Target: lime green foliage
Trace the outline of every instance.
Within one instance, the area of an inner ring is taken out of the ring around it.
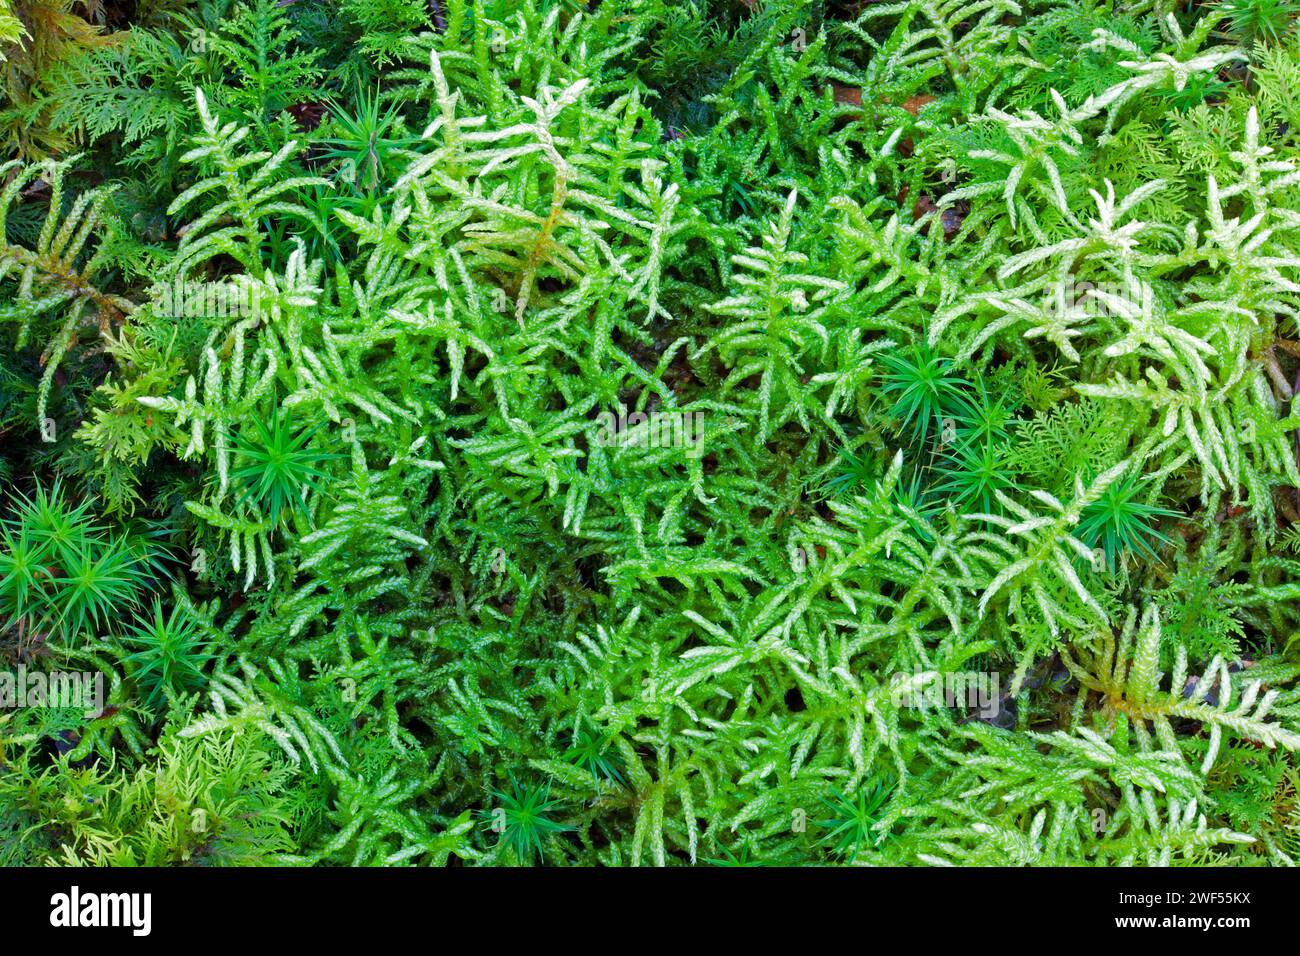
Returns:
[[[257,737],[232,734],[185,739],[170,729],[159,739],[150,764],[133,772],[103,763],[82,770],[40,765],[24,741],[41,733],[40,715],[21,715],[16,727],[8,714],[0,727],[0,744],[7,756],[17,748],[0,788],[8,818],[5,845],[8,865],[33,865],[43,861],[73,866],[270,865],[283,862],[293,847],[292,836],[297,810],[286,791],[291,776],[280,759]]]
[[[26,35],[26,31],[21,21],[14,15],[8,0],[4,0],[0,5],[0,41],[6,44],[16,42]],[[4,54],[0,54],[1,61]]]
[[[311,4],[205,2],[143,16],[110,45],[68,52],[36,86],[49,127],[69,148],[35,165],[13,156],[0,189],[0,475],[16,486],[0,513],[0,661],[102,674],[105,702],[94,714],[38,706],[0,712],[0,861],[353,865],[1290,865],[1299,858],[1300,412],[1300,48],[1288,3],[1245,0],[1198,6],[1084,0],[817,2],[330,0]]]

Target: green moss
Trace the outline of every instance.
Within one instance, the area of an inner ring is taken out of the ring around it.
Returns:
[[[106,39],[74,28],[28,89],[0,91],[9,140],[0,199],[0,474],[14,486],[0,512],[0,674],[62,669],[100,681],[93,708],[16,700],[0,709],[0,863],[466,865],[1171,864],[1294,862],[1300,700],[1295,383],[1300,373],[1300,143],[1293,132],[1299,56],[1286,3],[1182,8],[1075,2],[726,3],[358,0],[293,5],[204,3]]]

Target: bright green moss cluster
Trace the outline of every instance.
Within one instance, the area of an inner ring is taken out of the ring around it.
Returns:
[[[12,0],[0,6],[0,437],[0,854],[0,863],[445,865],[1288,864],[1300,853],[1300,661],[1300,409],[1300,43],[1292,0],[1226,2],[674,0],[332,0],[309,4],[216,0],[160,7]],[[85,674],[92,700],[31,696],[32,672]],[[52,7],[76,14],[34,42]]]

